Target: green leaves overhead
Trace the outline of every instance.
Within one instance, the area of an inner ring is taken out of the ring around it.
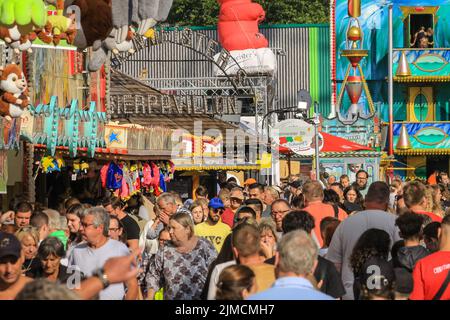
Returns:
[[[262,23],[267,24],[295,24],[318,23],[329,23],[329,0],[254,0],[262,5],[266,12],[266,20]],[[213,26],[217,24],[219,12],[219,5],[217,0],[175,0],[167,22],[173,25],[206,26]]]

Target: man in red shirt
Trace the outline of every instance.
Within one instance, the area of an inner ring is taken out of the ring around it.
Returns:
[[[439,231],[439,251],[424,258],[418,261],[413,272],[414,288],[409,298],[412,300],[450,300],[450,220],[450,216],[446,216],[442,221],[440,230]]]
[[[235,214],[237,210],[242,204],[244,200],[244,195],[242,189],[238,187],[234,188],[230,191],[230,207],[225,209],[221,217],[223,223],[227,224],[231,228],[233,228],[234,218]]]
[[[425,185],[418,181],[411,181],[404,186],[403,191],[403,198],[406,205],[411,211],[417,214],[421,214],[427,216],[434,222],[441,222],[442,218],[435,214],[426,210],[427,205],[426,190]]]
[[[317,181],[309,181],[303,185],[303,193],[305,200],[305,206],[304,210],[311,214],[314,218],[316,222],[315,225],[314,232],[319,243],[321,248],[323,245],[323,241],[322,236],[320,230],[320,223],[324,217],[337,217],[340,221],[344,220],[347,216],[346,212],[338,207],[333,207],[333,205],[323,203],[324,196],[324,192],[321,184]]]

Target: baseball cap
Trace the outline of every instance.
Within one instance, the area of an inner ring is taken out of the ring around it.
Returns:
[[[2,232],[0,232],[0,259],[5,257],[8,256],[13,256],[16,258],[20,258],[21,254],[21,249],[22,249],[20,241],[13,235],[8,233]]]
[[[209,207],[215,209],[224,208],[224,205],[221,199],[216,197],[211,199],[208,205]]]
[[[256,183],[257,183],[256,179],[252,178],[248,178],[244,183],[244,185],[250,185]]]

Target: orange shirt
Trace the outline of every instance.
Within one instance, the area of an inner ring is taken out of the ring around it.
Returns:
[[[310,203],[307,207],[303,209],[309,213],[314,217],[315,221],[315,226],[314,231],[319,242],[321,248],[323,245],[323,240],[320,231],[320,223],[324,217],[335,217],[335,212],[333,206],[329,204],[325,204],[318,201]],[[342,221],[348,216],[346,212],[340,208],[338,208],[338,220]]]

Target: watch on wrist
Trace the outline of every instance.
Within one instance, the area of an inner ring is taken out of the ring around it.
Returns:
[[[110,283],[108,278],[106,274],[105,274],[103,269],[99,269],[93,273],[93,276],[97,277],[102,282],[103,288],[104,289],[105,289],[110,286]]]

